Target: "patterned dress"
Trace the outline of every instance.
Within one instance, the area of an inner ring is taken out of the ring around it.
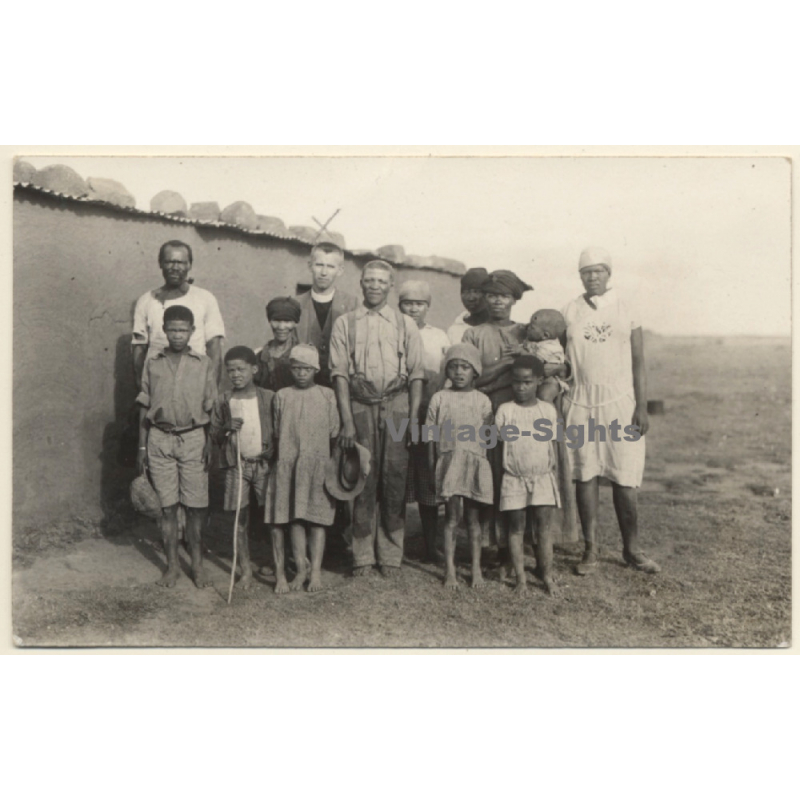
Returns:
[[[270,474],[265,505],[265,522],[278,525],[300,520],[323,526],[330,526],[334,522],[335,502],[324,487],[325,468],[330,456],[330,439],[338,436],[340,424],[339,414],[333,390],[315,384],[305,390],[293,386],[284,388],[277,392],[273,401],[274,430],[278,439],[278,458]]]
[[[439,453],[435,475],[437,503],[442,503],[456,495],[486,504],[492,504],[494,495],[492,474],[487,455],[487,448],[482,447],[478,432],[481,426],[492,423],[492,412],[490,400],[481,392],[477,390],[459,392],[447,388],[435,394],[431,400],[428,411],[427,425],[438,425],[440,432],[440,441],[437,448]],[[461,426],[471,426],[475,433],[475,441],[458,441],[458,433]],[[447,441],[441,433],[446,420],[452,421],[453,441]]]
[[[613,288],[592,299],[593,309],[582,295],[568,304],[562,313],[567,323],[567,357],[573,368],[573,379],[570,391],[563,401],[567,425],[583,425],[586,439],[582,447],[571,450],[573,480],[588,481],[600,475],[622,486],[637,487],[641,485],[645,460],[645,436],[633,441],[626,441],[624,431],[620,430],[617,442],[612,441],[609,423],[616,420],[622,428],[631,424],[635,406],[631,349],[631,331],[642,324],[637,316]],[[589,419],[607,428],[604,442],[598,434],[593,442],[588,441]]]

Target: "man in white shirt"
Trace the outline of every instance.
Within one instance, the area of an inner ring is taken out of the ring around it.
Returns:
[[[134,312],[132,343],[132,351],[137,387],[141,389],[141,380],[145,361],[161,352],[168,344],[163,328],[163,316],[166,308],[173,305],[180,305],[189,308],[193,312],[195,329],[189,342],[190,349],[199,354],[206,354],[211,358],[214,374],[218,383],[221,375],[222,355],[222,343],[225,332],[224,325],[216,298],[208,291],[194,286],[188,276],[192,266],[192,251],[190,245],[177,240],[171,240],[161,246],[158,259],[164,280],[164,285],[157,289],[146,292],[137,301]]]
[[[312,249],[309,260],[309,267],[312,277],[312,287],[310,291],[300,294],[297,299],[301,307],[301,316],[296,328],[298,343],[314,345],[318,349],[321,368],[316,379],[317,383],[328,387],[332,386],[330,375],[329,360],[330,338],[334,322],[338,317],[357,308],[360,304],[358,299],[341,290],[337,290],[335,285],[344,268],[344,252],[332,239],[322,235]]]

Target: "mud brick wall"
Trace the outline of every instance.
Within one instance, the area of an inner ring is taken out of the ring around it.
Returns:
[[[162,243],[172,238],[186,241],[194,250],[194,282],[217,296],[226,327],[226,348],[238,343],[259,347],[269,338],[264,307],[271,296],[294,293],[298,284],[310,284],[307,262],[311,244],[298,238],[279,238],[264,231],[249,231],[217,222],[205,223],[86,198],[80,199],[18,181],[14,188],[13,509],[15,528],[48,524],[77,517],[100,522],[124,502],[134,474],[126,441],[135,395],[130,347],[133,306],[140,294],[162,284],[156,255]],[[405,254],[396,249],[397,284],[414,276],[430,281],[434,300],[429,317],[431,324],[446,328],[461,310],[458,275],[464,266],[441,258],[431,267],[399,264]],[[338,286],[357,295],[361,267],[378,252],[347,251],[345,271]]]

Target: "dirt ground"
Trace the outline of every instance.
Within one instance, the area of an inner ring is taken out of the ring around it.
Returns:
[[[645,480],[640,493],[640,522],[647,553],[660,563],[664,572],[650,577],[624,567],[609,489],[601,490],[602,569],[582,579],[570,571],[581,553],[579,544],[557,546],[555,565],[561,596],[549,599],[533,577],[527,596],[517,597],[509,584],[492,581],[482,593],[463,585],[457,593],[443,590],[441,569],[419,563],[421,543],[417,513],[409,511],[407,561],[398,579],[389,582],[376,573],[366,579],[351,579],[345,549],[332,543],[326,554],[323,592],[275,596],[271,579],[258,580],[248,595],[235,590],[232,605],[225,605],[231,553],[230,522],[215,512],[205,541],[213,588],[198,591],[186,576],[173,591],[153,585],[165,564],[154,524],[142,518],[104,528],[79,520],[52,530],[14,532],[13,625],[18,646],[70,646],[457,647],[772,647],[790,644],[791,534],[791,349],[789,340],[648,338],[649,397],[664,400],[665,414],[651,417]],[[258,565],[267,560],[266,539],[253,536],[253,557]],[[461,572],[466,575],[466,542],[460,540]]]

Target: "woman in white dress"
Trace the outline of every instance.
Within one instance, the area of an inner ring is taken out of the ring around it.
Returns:
[[[573,369],[571,387],[563,402],[566,424],[582,426],[584,443],[571,451],[578,509],[585,543],[585,554],[575,570],[578,575],[590,575],[598,566],[597,523],[600,476],[612,482],[614,506],[623,541],[623,558],[628,565],[648,573],[660,572],[659,566],[643,554],[640,548],[637,513],[637,488],[641,485],[645,459],[645,437],[648,427],[645,368],[641,320],[615,290],[607,286],[612,269],[610,256],[603,248],[585,249],[580,257],[579,270],[585,293],[569,303],[562,312],[567,324],[567,358]],[[598,433],[589,441],[590,428],[598,430],[601,424],[605,429],[605,436]]]

